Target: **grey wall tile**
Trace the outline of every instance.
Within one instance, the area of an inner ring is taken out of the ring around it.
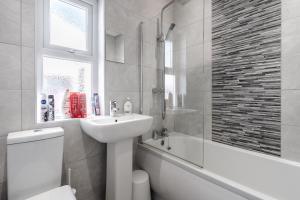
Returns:
[[[198,67],[203,68],[203,49],[203,44],[196,44],[196,45],[188,47],[186,50],[186,65],[184,65],[188,68]]]
[[[148,43],[144,43],[143,54],[143,65],[149,67],[157,66],[156,63],[156,48],[155,44]]]
[[[35,41],[35,0],[21,0],[22,6],[22,11],[21,9],[22,15],[22,38],[22,45],[30,47],[34,47]]]
[[[291,160],[300,162],[300,127],[296,126],[287,126],[283,125],[282,128],[282,156],[283,158]]]
[[[20,62],[21,56],[21,49],[19,46],[0,43],[0,90],[7,89],[14,90],[21,89],[21,60]]]
[[[204,62],[203,60],[204,69],[211,69],[212,67],[212,43],[211,41],[209,42],[205,42],[204,45]]]
[[[8,134],[9,132],[18,131],[21,129],[21,91],[19,90],[0,90],[0,136],[4,136]]]
[[[285,57],[299,55],[300,53],[300,38],[299,34],[295,34],[297,35],[293,35],[287,36],[283,35],[282,40],[282,52],[283,60]],[[300,24],[300,21],[299,22]]]
[[[300,2],[297,0],[282,0],[282,18],[283,20],[287,20],[293,18],[300,17],[299,11],[300,7]]]
[[[205,18],[204,23],[204,41],[207,42],[211,42],[212,40],[212,22],[211,18]]]
[[[187,91],[199,92],[204,91],[209,91],[211,87],[211,75],[210,71],[205,72],[202,68],[198,67],[193,67],[195,68],[188,68],[186,71],[186,87]]]
[[[189,109],[193,109],[198,110],[202,112],[204,111],[204,104],[205,96],[205,92],[201,91],[196,92],[194,91],[187,91],[186,95],[185,96],[185,103],[184,101],[185,108]]]
[[[36,128],[37,124],[36,126],[35,114],[36,115],[35,111],[36,111],[35,105],[36,99],[35,90],[22,90],[22,129],[25,130],[32,129]],[[39,117],[38,115],[37,117]]]
[[[144,92],[152,92],[152,89],[156,87],[157,79],[157,74],[158,72],[156,68],[150,67],[144,67],[143,70],[143,86]]]
[[[205,9],[204,7],[205,14],[204,12],[205,19],[206,18],[208,19],[212,17],[212,0],[204,0],[204,5]]]
[[[300,22],[300,17],[296,17],[298,18],[293,18],[286,20],[282,22],[282,35],[285,37],[293,35],[299,35],[300,31],[300,27],[298,25]]]
[[[110,1],[109,3],[106,3],[106,31],[114,33],[119,33],[123,34],[128,37],[131,38],[137,39],[138,33],[138,24],[144,19],[140,17],[131,12],[123,7],[118,3],[114,1]],[[119,19],[124,19],[122,20]]]
[[[169,1],[165,0],[153,0],[150,2],[147,0],[112,0],[115,2],[119,4],[123,7],[130,12],[134,13],[137,15],[143,16],[147,18],[150,18],[156,16],[159,12],[162,7]]]
[[[143,112],[144,114],[149,115],[159,115],[161,112],[161,103],[162,101],[160,95],[154,94],[153,95],[152,91],[150,92],[144,92],[143,97],[144,97]]]
[[[299,102],[300,96],[300,90],[285,90],[283,91],[282,92],[282,124],[287,125],[295,125],[295,126],[299,125],[300,121],[300,114],[299,116],[300,110],[300,100]]]
[[[212,140],[212,116],[211,114],[207,114],[205,115],[204,116],[204,138],[208,140]]]
[[[185,41],[187,47],[192,46],[196,44],[203,43],[203,38],[204,34],[203,29],[204,28],[203,21],[202,19],[192,23],[187,26],[181,27],[175,30],[174,33],[174,40],[176,41],[178,40]]]
[[[203,113],[199,111],[187,111],[185,112],[180,114],[176,114],[174,117],[174,131],[177,132],[198,137],[203,137],[203,126],[204,124]]]
[[[203,68],[199,67],[195,67],[191,68],[188,68],[186,71],[186,90],[192,92],[199,92],[204,90],[203,85],[204,87],[205,81],[203,78],[204,74],[203,72]]]
[[[63,123],[63,127],[65,132],[64,145],[64,160],[69,163],[70,162],[74,162],[90,157],[92,157],[101,153],[106,152],[106,145],[101,143],[100,143],[87,135],[87,134],[83,132],[80,126],[80,121],[78,120],[68,120]]]
[[[76,188],[77,192],[76,196],[78,200],[84,200],[89,199],[93,200],[100,199],[105,199],[105,194],[106,172],[106,155],[104,151],[102,153],[92,157],[78,161],[69,163],[65,163],[64,170],[66,172],[68,168],[72,168],[72,187]]]
[[[194,0],[193,0],[183,5],[179,3],[176,3],[174,6],[173,17],[175,21],[177,26],[181,28],[181,27],[185,27],[188,25],[203,19],[203,12],[201,12],[204,8],[204,1]]]
[[[130,65],[132,66],[137,65],[138,61],[138,45],[137,38],[132,39],[128,37],[125,37],[125,53],[124,51],[125,57],[125,64]]]
[[[235,146],[249,150],[280,156],[281,136],[280,128],[281,110],[281,69],[281,35],[285,33],[294,34],[298,32],[297,28],[291,27],[292,21],[286,23],[286,28],[281,22],[281,1],[279,0],[261,2],[240,0],[242,1],[213,1],[212,12],[212,45],[213,49],[212,86],[212,137],[213,141]],[[246,24],[236,21],[236,16],[243,16],[247,22]],[[244,8],[241,10],[231,9],[234,7]],[[253,12],[259,13],[259,16],[252,15]],[[269,42],[273,43],[270,47]]]
[[[143,35],[144,41],[151,44],[156,45],[157,29],[157,22],[156,18],[150,18],[152,19],[147,19],[144,21],[143,28]]]
[[[0,137],[0,183],[2,183],[6,181],[6,167],[7,169],[6,164],[6,142],[7,138],[5,137]],[[0,194],[1,196],[1,191]]]
[[[138,71],[137,66],[134,66],[117,63],[110,62],[106,62],[106,68],[105,72],[106,78],[106,90],[112,92],[137,92],[139,87],[138,80]]]
[[[204,101],[203,99],[204,103],[204,114],[207,115],[212,113],[212,92],[210,91],[206,91],[202,94],[204,95]]]
[[[35,88],[35,53],[33,48],[23,47],[22,48],[22,89],[30,90],[34,90]]]
[[[300,89],[300,81],[299,77],[300,67],[300,60],[299,55],[294,55],[290,54],[282,57],[282,64],[281,71],[282,77],[281,75],[282,83],[282,89]]]
[[[0,3],[0,28],[1,26],[0,33],[0,42],[2,42],[12,44],[20,44],[21,32],[21,5],[21,1],[19,0],[1,0]]]

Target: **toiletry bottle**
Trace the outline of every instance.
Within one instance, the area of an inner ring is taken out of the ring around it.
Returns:
[[[47,122],[48,120],[48,110],[47,99],[46,94],[41,94],[41,106],[40,104],[41,108],[40,107],[41,111],[41,122]]]
[[[100,102],[98,93],[94,93],[93,96],[93,112],[95,116],[99,116],[101,112],[100,107]]]
[[[79,92],[70,92],[70,110],[71,118],[81,118],[81,113],[79,103],[80,99],[79,99],[80,97]]]
[[[127,114],[131,114],[132,112],[132,104],[129,97],[127,97],[127,99],[125,103],[124,104],[124,113]]]
[[[49,121],[54,121],[55,119],[55,108],[54,95],[48,95],[48,107],[49,111],[48,109],[49,115]]]
[[[68,88],[65,92],[63,100],[63,104],[62,107],[63,113],[65,118],[69,118],[71,117],[70,110],[70,92]]]
[[[79,105],[78,103],[79,108],[78,108],[80,111],[80,118],[85,118],[87,117],[87,113],[86,100],[86,94],[84,93],[79,93]]]

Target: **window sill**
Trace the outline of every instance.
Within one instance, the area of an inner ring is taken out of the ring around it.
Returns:
[[[88,119],[96,117],[97,116],[92,115],[90,116],[89,116],[85,118],[67,118],[57,119],[53,121],[49,121],[45,122],[39,121],[36,122],[37,125],[45,125],[47,124],[52,125],[65,122],[73,122],[80,121],[80,119]]]

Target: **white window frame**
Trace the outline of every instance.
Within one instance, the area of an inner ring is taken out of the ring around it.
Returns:
[[[49,29],[45,26],[49,26],[49,0],[37,0],[36,3],[36,26],[35,30],[36,34],[35,44],[36,66],[36,122],[39,122],[40,111],[39,108],[40,102],[39,98],[43,88],[43,57],[47,57],[73,61],[80,62],[90,63],[92,67],[91,70],[91,95],[95,92],[99,93],[99,79],[98,72],[99,74],[98,65],[98,50],[97,46],[98,42],[98,37],[97,33],[98,27],[98,4],[97,0],[60,0],[62,1],[83,6],[88,6],[90,10],[89,14],[92,19],[90,19],[92,26],[89,25],[88,32],[89,30],[87,42],[88,51],[84,51],[76,50],[69,48],[61,46],[51,45],[49,43]],[[48,12],[48,19],[45,17]]]
[[[68,4],[69,4],[75,7],[79,7],[79,8],[87,10],[88,14],[87,25],[87,32],[88,30],[87,38],[86,43],[87,41],[87,51],[79,50],[57,45],[50,44],[50,23],[49,25],[50,19],[50,0],[43,0],[44,2],[44,17],[43,15],[44,23],[44,27],[43,25],[44,33],[44,45],[46,48],[53,49],[60,49],[66,51],[70,53],[74,53],[82,55],[92,55],[93,31],[93,5],[84,1],[80,0],[58,0]]]

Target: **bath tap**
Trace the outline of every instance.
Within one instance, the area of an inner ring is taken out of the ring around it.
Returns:
[[[162,128],[161,135],[162,139],[161,143],[162,147],[165,143],[165,138],[169,139],[167,141],[167,150],[171,150],[170,144],[170,140],[168,132],[168,129],[166,128]]]
[[[161,133],[161,137],[164,137],[162,138],[167,137],[169,136],[168,133],[168,129],[166,128],[162,128]]]

